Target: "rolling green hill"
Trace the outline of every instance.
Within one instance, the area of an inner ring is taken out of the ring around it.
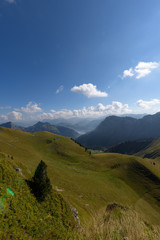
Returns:
[[[33,174],[40,160],[44,160],[48,167],[48,175],[51,181],[53,188],[60,192],[66,202],[78,210],[78,215],[80,219],[82,229],[88,229],[92,224],[93,216],[100,215],[102,219],[107,215],[112,213],[104,213],[108,204],[115,202],[139,214],[138,220],[143,223],[152,236],[152,230],[158,228],[160,216],[160,173],[159,169],[160,165],[158,161],[156,167],[152,165],[152,162],[148,159],[146,160],[138,157],[119,154],[108,153],[96,154],[91,154],[71,139],[50,133],[46,132],[28,133],[6,128],[0,128],[0,152],[5,155],[8,161],[22,169],[22,177],[26,179],[30,178]],[[123,216],[128,216],[129,212],[127,213],[120,209]],[[117,238],[109,238],[112,239],[120,239],[121,233],[117,233]],[[89,229],[85,234],[86,240],[89,233]],[[143,239],[160,239],[158,238],[140,238]],[[131,217],[134,220],[134,212]],[[152,225],[153,227],[146,227]],[[98,221],[97,217],[94,218]],[[89,237],[87,239],[93,239]],[[100,232],[101,230],[96,230]]]

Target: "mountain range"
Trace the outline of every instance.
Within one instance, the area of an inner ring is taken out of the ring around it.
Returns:
[[[38,122],[32,126],[26,127],[22,127],[18,126],[11,122],[8,122],[0,125],[2,127],[4,127],[33,133],[39,131],[46,131],[75,139],[79,143],[83,145],[88,148],[105,150],[105,149],[123,142],[130,141],[135,141],[139,140],[144,141],[160,137],[160,113],[157,113],[153,115],[146,115],[141,118],[126,116],[111,116],[107,117],[103,120],[99,118],[95,120],[91,119],[85,119],[81,120],[73,119],[64,121],[64,119],[57,119],[52,122],[56,123],[54,124],[47,122]],[[80,136],[80,131],[81,133],[88,132]],[[77,131],[73,130],[77,128]]]
[[[46,131],[60,135],[72,138],[74,139],[78,137],[79,135],[79,133],[74,130],[73,129],[62,126],[56,126],[51,124],[47,122],[38,122],[32,126],[28,127],[23,127],[17,126],[13,123],[12,122],[8,122],[0,125],[0,127],[4,127],[18,130],[28,132],[34,133],[35,132],[42,131]]]
[[[107,148],[113,145],[115,145],[125,141],[130,141],[146,139],[156,138],[160,137],[160,114],[159,112],[153,115],[147,115],[140,119],[133,118],[129,117],[124,117],[110,116],[108,117],[97,126],[95,130],[92,131],[77,138],[77,142],[78,142],[88,148],[97,149],[102,149]]]

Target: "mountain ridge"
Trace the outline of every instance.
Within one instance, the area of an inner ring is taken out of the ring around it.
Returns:
[[[74,130],[73,129],[61,126],[56,126],[51,124],[47,122],[40,122],[40,121],[38,122],[32,126],[28,127],[23,127],[17,126],[12,122],[7,122],[0,125],[0,127],[4,127],[12,129],[14,129],[26,132],[30,132],[32,133],[40,131],[46,131],[57,134],[64,136],[73,138],[74,139],[78,137],[79,136],[78,132],[77,132]]]
[[[95,130],[81,136],[77,138],[77,141],[81,144],[89,148],[98,149],[103,149],[120,143],[126,141],[131,141],[143,139],[156,138],[160,137],[160,112],[157,113],[153,115],[149,115],[145,116],[144,117],[140,119],[136,119],[131,117],[126,117],[110,116],[106,118],[99,124]]]

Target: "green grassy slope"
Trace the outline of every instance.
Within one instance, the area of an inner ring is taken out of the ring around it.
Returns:
[[[90,156],[88,152],[83,148],[70,139],[46,132],[26,133],[15,130],[0,128],[0,151],[10,156],[9,159],[13,156],[13,162],[16,160],[28,168],[23,170],[23,166],[20,165],[24,172],[26,177],[33,175],[36,167],[41,159],[45,161],[48,166],[48,174],[54,188],[58,189],[66,200],[70,202],[70,204],[78,209],[79,214],[82,225],[87,223],[91,215],[96,212],[99,212],[111,202],[117,202],[124,206],[128,206],[136,210],[141,216],[146,221],[151,224],[158,225],[160,217],[160,174],[150,162],[140,158],[126,155],[104,153],[106,154],[95,154]]]
[[[132,141],[123,142],[114,146],[111,147],[105,150],[105,152],[119,153],[132,155],[139,156],[145,158],[157,159],[160,158],[160,138],[156,138],[158,139],[148,139]]]
[[[153,139],[143,139],[145,140],[141,140],[129,141],[123,142],[116,145],[110,147],[105,150],[105,152],[119,153],[124,154],[133,155],[137,155],[135,154],[143,150],[144,150],[152,143]]]
[[[143,149],[136,154],[136,155],[146,158],[151,158],[153,159],[160,158],[160,138],[156,139],[154,139],[147,148]]]
[[[0,239],[21,239],[25,240],[32,239],[36,240],[41,239],[67,239],[71,238],[72,239],[76,238],[77,233],[77,229],[76,224],[69,206],[58,192],[54,190],[48,195],[42,203],[38,202],[32,193],[25,180],[24,175],[22,176],[14,170],[16,166],[20,163],[10,160],[5,154],[0,154]],[[12,191],[11,194],[8,192]]]

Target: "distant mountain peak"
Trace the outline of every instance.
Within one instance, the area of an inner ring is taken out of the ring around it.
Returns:
[[[7,122],[0,125],[0,126],[4,127],[13,128],[15,126],[13,122],[9,121],[11,122]]]
[[[98,125],[96,129],[89,133],[81,136],[77,139],[78,142],[83,145],[89,148],[100,149],[101,149],[115,145],[125,141],[132,141],[140,139],[145,139],[156,138],[160,137],[160,112],[155,113],[157,114],[151,115],[147,115],[142,118],[138,119],[130,117],[121,117],[111,116],[106,118]]]
[[[9,121],[11,122],[7,122],[0,125],[0,127],[3,127],[13,129],[24,131],[24,128],[22,127],[16,126],[13,122]]]

